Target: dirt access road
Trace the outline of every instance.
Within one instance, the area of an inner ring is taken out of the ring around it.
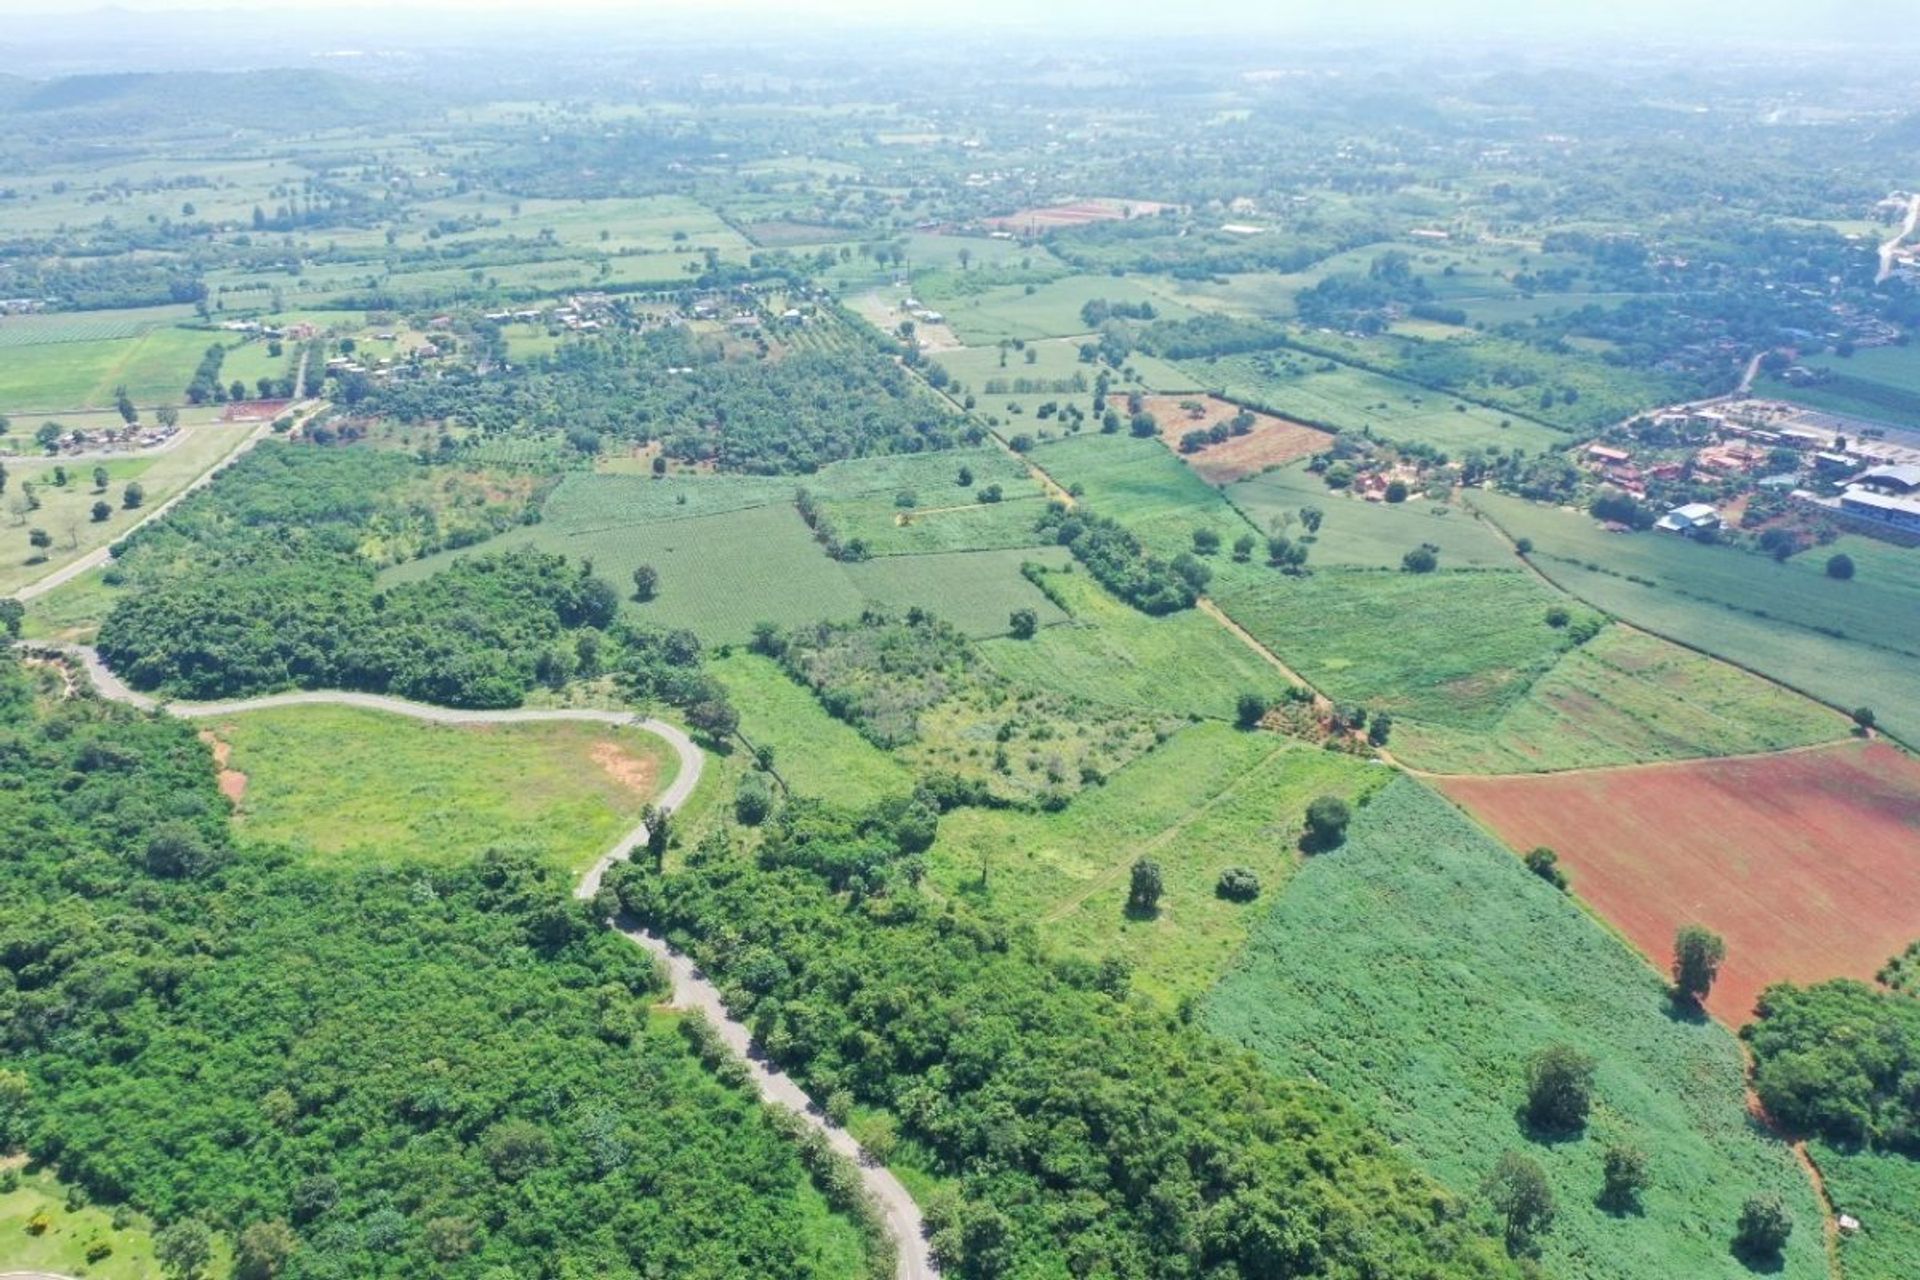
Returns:
[[[885,1167],[871,1161],[850,1134],[829,1122],[801,1087],[784,1073],[769,1067],[754,1045],[749,1029],[731,1016],[718,990],[689,958],[673,950],[663,939],[626,919],[614,925],[620,934],[663,960],[670,975],[673,1004],[701,1012],[715,1025],[727,1046],[746,1063],[755,1088],[764,1102],[791,1110],[825,1137],[834,1150],[854,1162],[867,1192],[878,1206],[898,1249],[896,1280],[932,1280],[937,1276],[921,1213],[905,1186]],[[82,664],[99,696],[144,710],[157,710],[186,719],[212,718],[277,707],[308,705],[339,705],[369,709],[446,725],[573,721],[637,727],[664,739],[678,756],[680,770],[656,803],[667,811],[681,808],[699,783],[705,764],[704,752],[678,726],[621,712],[585,709],[456,710],[372,694],[344,691],[306,691],[211,703],[165,702],[131,689],[108,668],[90,645],[32,646]],[[598,893],[607,870],[646,843],[648,831],[640,822],[580,877],[575,898],[588,899]]]

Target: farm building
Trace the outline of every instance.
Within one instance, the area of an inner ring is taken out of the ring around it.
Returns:
[[[1911,497],[1920,489],[1920,465],[1912,464],[1875,466],[1856,477],[1852,485],[1895,497]]]
[[[1711,505],[1704,503],[1691,503],[1673,509],[1656,523],[1655,528],[1694,537],[1700,533],[1717,531],[1722,523],[1720,515]]]
[[[1920,531],[1920,499],[1894,496],[1860,485],[1854,485],[1839,497],[1839,507],[1845,513],[1907,530]]]

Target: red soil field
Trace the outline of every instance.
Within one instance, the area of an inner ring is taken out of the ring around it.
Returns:
[[[1885,744],[1852,743],[1767,757],[1597,770],[1564,774],[1439,780],[1443,790],[1518,851],[1544,844],[1556,850],[1576,892],[1664,969],[1670,963],[1673,935],[1681,925],[1700,922],[1726,938],[1728,956],[1707,1003],[1710,1012],[1732,1027],[1748,1021],[1759,991],[1773,981],[1813,982],[1842,976],[1871,981],[1881,965],[1920,936],[1920,762]]]
[[[1332,445],[1333,437],[1324,431],[1265,413],[1254,412],[1255,425],[1248,435],[1233,437],[1190,454],[1180,454],[1180,439],[1191,430],[1204,430],[1234,417],[1242,406],[1206,395],[1159,395],[1143,397],[1143,409],[1158,422],[1162,441],[1184,459],[1199,477],[1211,484],[1232,483],[1276,466],[1318,453]],[[1199,405],[1198,413],[1188,408],[1184,405]]]

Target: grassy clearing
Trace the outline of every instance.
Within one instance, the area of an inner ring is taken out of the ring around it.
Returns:
[[[1358,811],[1345,847],[1311,859],[1258,927],[1241,961],[1207,1002],[1205,1019],[1216,1032],[1250,1046],[1283,1075],[1315,1077],[1352,1101],[1441,1180],[1469,1194],[1506,1150],[1523,1150],[1547,1168],[1560,1213],[1544,1244],[1547,1271],[1574,1280],[1662,1280],[1749,1275],[1728,1247],[1740,1205],[1750,1193],[1777,1191],[1791,1207],[1796,1223],[1780,1275],[1800,1280],[1825,1277],[1819,1213],[1809,1185],[1784,1145],[1757,1132],[1744,1107],[1742,1056],[1719,1024],[1671,1018],[1661,982],[1632,952],[1433,793],[1402,777]],[[1598,1059],[1595,1109],[1584,1137],[1552,1143],[1530,1142],[1519,1121],[1528,1056],[1557,1042],[1574,1045]],[[1653,1180],[1640,1215],[1613,1216],[1596,1207],[1602,1151],[1613,1142],[1630,1142],[1647,1152]]]
[[[941,299],[939,306],[951,327],[968,344],[992,344],[1004,339],[1039,339],[1082,335],[1091,331],[1081,313],[1085,304],[1098,298],[1132,303],[1151,301],[1166,318],[1181,319],[1193,313],[1188,308],[1155,294],[1137,281],[1115,277],[1075,275],[1032,286],[1010,285]]]
[[[209,724],[209,731],[231,748],[225,768],[246,776],[235,819],[248,835],[292,847],[320,860],[357,862],[449,864],[470,861],[492,847],[521,849],[571,873],[582,869],[611,847],[674,776],[678,760],[662,741],[644,732],[596,724],[559,722],[453,727],[347,707],[310,706],[250,712]]]
[[[1180,362],[1193,378],[1231,398],[1301,421],[1343,431],[1367,432],[1384,439],[1422,443],[1454,451],[1494,445],[1522,448],[1532,453],[1566,446],[1569,438],[1538,423],[1467,403],[1445,393],[1341,363],[1289,350]]]
[[[1324,512],[1324,522],[1312,546],[1311,564],[1318,567],[1397,568],[1405,552],[1425,542],[1439,547],[1442,564],[1455,568],[1513,567],[1513,550],[1495,531],[1477,519],[1472,509],[1416,496],[1401,504],[1371,503],[1330,489],[1301,464],[1276,470],[1229,487],[1227,498],[1264,531],[1277,518],[1296,514],[1302,506],[1316,506]],[[1302,532],[1297,523],[1289,530],[1294,536]]]
[[[148,1224],[136,1215],[127,1227],[115,1228],[111,1210],[92,1206],[68,1210],[64,1187],[47,1171],[23,1173],[17,1189],[0,1195],[0,1272],[40,1272],[87,1277],[91,1280],[146,1280],[160,1273]],[[232,1270],[224,1249],[207,1275],[208,1280],[225,1280]],[[111,1252],[95,1261],[88,1261],[88,1247],[97,1243],[107,1245]],[[29,1232],[28,1223],[42,1213],[49,1223],[39,1235]],[[19,1169],[19,1159],[0,1157],[0,1169]]]
[[[1920,1259],[1920,1162],[1902,1155],[1870,1152],[1844,1153],[1817,1143],[1811,1152],[1823,1177],[1836,1212],[1850,1214],[1863,1224],[1859,1233],[1842,1236],[1840,1260],[1846,1280],[1911,1280],[1916,1259]]]
[[[160,453],[103,462],[9,459],[4,511],[0,526],[0,594],[8,594],[121,537],[147,513],[173,496],[235,449],[257,424],[182,426],[179,444]],[[124,506],[126,484],[137,480],[144,490],[143,504],[135,510]],[[53,537],[53,545],[43,553],[30,545],[30,532],[37,527]],[[92,480],[95,466],[104,466],[108,474],[107,488],[97,491]],[[107,521],[94,521],[91,508],[103,500],[110,508]],[[30,483],[41,507],[29,511],[23,487]],[[55,484],[57,466],[66,467],[67,484]]]
[[[1336,699],[1354,701],[1404,717],[1459,730],[1488,730],[1571,645],[1567,630],[1550,628],[1545,619],[1547,608],[1567,601],[1525,572],[1501,570],[1429,573],[1323,570],[1302,578],[1278,578],[1218,597],[1221,607],[1311,683]]]
[[[1095,962],[1117,955],[1134,965],[1136,987],[1169,1004],[1202,993],[1221,975],[1300,860],[1295,848],[1305,807],[1317,794],[1332,793],[1354,798],[1385,777],[1385,770],[1263,733],[1243,733],[1219,724],[1192,725],[1056,814],[964,809],[946,815],[929,858],[931,876],[947,892],[964,895],[1013,920],[1033,925],[1064,952]],[[1153,919],[1130,919],[1124,909],[1131,863],[1149,855],[1162,865],[1166,892]],[[1221,871],[1237,866],[1252,868],[1261,878],[1263,897],[1252,904],[1235,904],[1214,894]]]
[[[822,508],[843,539],[860,538],[875,557],[951,552],[1003,550],[1042,545],[1043,539],[1034,529],[1046,503],[1038,483],[1024,477],[1017,485],[1024,492],[996,503],[979,503],[965,490],[951,490],[934,495],[935,500],[953,504],[904,509],[888,498],[865,498],[823,503]]]
[[[866,603],[894,613],[920,606],[975,638],[1005,635],[1013,612],[1023,608],[1033,609],[1043,627],[1065,620],[1066,614],[1021,574],[1022,565],[1031,562],[1057,568],[1070,563],[1070,552],[1058,547],[885,557],[846,566],[847,577]]]
[[[1558,510],[1495,494],[1475,493],[1470,498],[1509,534],[1533,539],[1533,565],[1562,588],[1625,621],[1744,666],[1843,709],[1870,704],[1885,729],[1908,743],[1920,743],[1920,685],[1910,677],[1920,644],[1910,622],[1920,608],[1920,557],[1905,549],[1852,537],[1780,564],[1762,556],[1652,534],[1610,535],[1583,514]],[[1856,560],[1856,578],[1843,583],[1824,576],[1825,558],[1843,550]]]
[[[1769,751],[1839,740],[1847,736],[1851,724],[1828,708],[1732,666],[1616,623],[1563,658],[1487,729],[1468,732],[1410,722],[1394,738],[1394,753],[1411,765],[1444,773],[1508,773],[1619,765]]]
[[[741,714],[741,733],[756,747],[771,747],[774,752],[774,768],[795,793],[859,807],[912,789],[912,776],[900,762],[862,737],[857,730],[828,714],[809,690],[796,683],[774,661],[754,654],[737,653],[710,662],[710,671],[725,684]]]
[[[984,642],[980,651],[997,671],[1014,681],[1087,699],[1091,702],[1214,719],[1231,719],[1239,694],[1253,691],[1273,702],[1283,695],[1289,683],[1275,667],[1208,617],[1192,611],[1152,618],[1115,599],[1086,573],[1070,570],[1044,574],[1044,589],[1071,617],[1064,625],[1045,627],[1030,640],[1000,639]]]

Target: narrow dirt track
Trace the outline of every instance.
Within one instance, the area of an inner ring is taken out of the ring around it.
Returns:
[[[749,1029],[731,1016],[719,992],[689,958],[673,950],[663,939],[626,919],[615,922],[616,932],[662,959],[670,976],[673,1004],[706,1015],[730,1049],[744,1061],[762,1101],[791,1110],[825,1137],[834,1150],[854,1162],[866,1190],[877,1204],[898,1249],[896,1280],[933,1280],[937,1275],[920,1210],[905,1186],[885,1167],[870,1161],[850,1133],[830,1123],[802,1088],[784,1073],[769,1067],[757,1053]],[[82,664],[99,696],[144,710],[155,710],[186,719],[203,719],[286,706],[329,705],[365,708],[438,724],[491,724],[554,721],[591,722],[640,728],[664,739],[679,757],[680,771],[656,803],[668,811],[680,808],[696,788],[704,770],[705,754],[682,730],[668,723],[621,712],[584,709],[455,710],[373,694],[344,691],[305,691],[223,702],[164,702],[131,689],[105,665],[93,647],[78,645],[28,645],[29,650],[59,655]],[[640,822],[580,877],[574,897],[588,900],[598,892],[608,869],[646,843],[647,825]],[[61,1276],[0,1272],[0,1280],[68,1280]]]

